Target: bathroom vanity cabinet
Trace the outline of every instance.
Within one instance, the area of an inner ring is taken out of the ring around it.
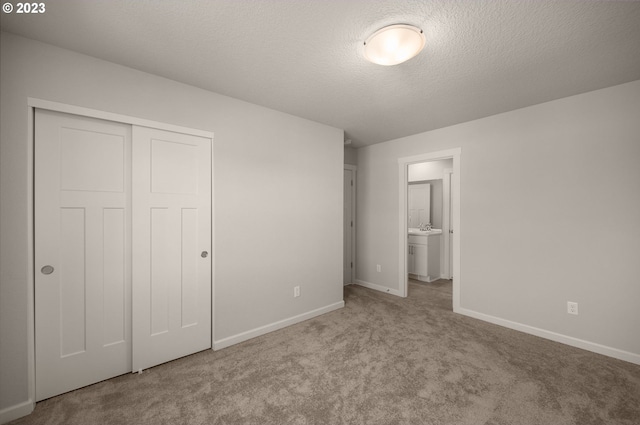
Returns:
[[[427,282],[431,282],[440,278],[440,240],[443,233],[439,228],[428,232],[419,232],[423,234],[418,235],[410,233],[408,237],[408,244],[407,267],[409,276],[414,279]]]
[[[426,242],[427,242],[428,237],[417,236],[415,237],[415,242],[408,245],[408,274],[416,276],[415,278],[420,279],[421,276],[425,278],[428,274],[428,257],[427,253],[428,251]],[[424,244],[422,240],[422,239],[424,239]]]

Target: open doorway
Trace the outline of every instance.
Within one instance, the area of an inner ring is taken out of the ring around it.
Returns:
[[[355,211],[356,201],[356,176],[357,166],[344,164],[344,180],[343,193],[344,197],[343,208],[343,284],[346,285],[354,282],[355,276],[354,261],[355,263],[355,231],[356,209]]]
[[[421,282],[431,283],[438,280],[451,278],[448,267],[445,251],[451,227],[449,218],[447,214],[450,210],[450,187],[445,188],[445,172],[453,168],[453,158],[408,164],[408,255],[407,266],[409,278]]]
[[[437,230],[443,235],[439,238],[443,249],[439,249],[441,256],[439,260],[439,273],[437,277],[446,276],[452,278],[452,297],[453,311],[458,311],[460,306],[460,162],[461,148],[423,154],[398,159],[399,169],[399,266],[400,293],[405,298],[408,294],[408,277],[410,269],[410,262],[417,251],[415,247],[410,246],[409,205],[409,188],[410,180],[409,171],[410,165],[435,161],[450,160],[449,165],[441,170],[442,176],[442,190],[444,196],[445,189],[450,200],[445,210],[443,205],[440,220],[442,229]],[[416,233],[427,235],[428,231],[424,230]],[[445,264],[446,260],[450,264]]]

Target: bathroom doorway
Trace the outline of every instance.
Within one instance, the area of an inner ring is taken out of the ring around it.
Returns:
[[[445,243],[449,228],[449,220],[444,220],[445,214],[449,209],[449,190],[444,190],[446,170],[452,170],[453,164],[453,158],[408,164],[408,230],[408,255],[407,266],[409,278],[422,282],[430,283],[442,279],[450,279],[448,268],[445,264]]]
[[[460,302],[460,170],[461,148],[448,150],[407,157],[398,159],[399,171],[399,278],[400,293],[405,298],[408,294],[408,278],[410,267],[409,261],[414,260],[411,253],[419,252],[415,248],[412,250],[409,243],[415,236],[410,235],[408,197],[410,181],[424,183],[429,180],[439,180],[442,187],[442,203],[438,218],[439,230],[442,234],[442,245],[439,249],[439,277],[444,276],[452,279],[452,297],[453,311],[459,310]],[[410,167],[415,164],[431,163],[432,167],[422,167],[426,169],[435,169],[435,161],[450,160],[450,162],[441,162],[438,174],[439,179],[429,178],[435,176],[425,175],[415,175],[416,170],[421,167]],[[445,190],[451,199],[445,207],[444,195]],[[449,266],[442,260],[449,256]],[[429,233],[424,230],[415,234]],[[445,189],[445,180],[447,180],[447,188]]]
[[[356,209],[356,176],[357,166],[344,164],[343,207],[343,286],[354,282],[355,277],[354,275],[355,251]]]

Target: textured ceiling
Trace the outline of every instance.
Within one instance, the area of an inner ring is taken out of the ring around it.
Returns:
[[[357,147],[405,136],[600,88],[640,79],[640,1],[587,1],[399,0],[395,1],[369,0],[119,0],[99,1],[77,0],[48,0],[44,15],[1,14],[0,23],[3,30],[340,128]],[[362,41],[378,28],[394,23],[409,23],[423,28],[428,44],[418,57],[394,67],[380,67],[362,59]]]

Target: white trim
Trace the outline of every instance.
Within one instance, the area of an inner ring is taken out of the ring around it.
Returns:
[[[339,302],[304,313],[266,325],[247,331],[213,342],[213,349],[218,350],[237,344],[262,335],[290,326],[344,307],[344,301],[339,301]]]
[[[408,268],[407,264],[408,260],[408,237],[407,233],[408,221],[407,213],[408,191],[408,164],[398,160],[399,164],[399,249],[398,270],[399,274],[398,279],[400,291],[398,296],[407,297],[408,293]]]
[[[0,424],[4,424],[14,420],[28,415],[32,413],[35,407],[35,402],[34,404],[33,398],[29,398],[27,401],[11,406],[5,408],[0,411]]]
[[[356,207],[356,198],[357,176],[357,166],[352,165],[348,164],[344,164],[344,169],[352,171],[353,181],[353,185],[351,191],[352,213],[351,219],[353,223],[353,227],[351,229],[351,237],[352,241],[351,245],[352,247],[351,258],[354,265],[351,269],[351,284],[355,279],[356,252]]]
[[[428,153],[407,157],[398,158],[399,172],[399,205],[398,209],[399,213],[399,264],[398,268],[399,296],[406,297],[408,292],[407,253],[408,240],[407,229],[407,200],[408,168],[409,164],[453,158],[452,192],[454,196],[452,200],[454,236],[453,257],[452,297],[453,311],[457,313],[460,308],[460,291],[461,285],[460,262],[460,236],[461,232],[460,219],[460,175],[461,147],[452,149]]]
[[[354,283],[357,285],[361,286],[378,291],[391,294],[397,296],[402,296],[401,292],[399,290],[390,288],[358,279],[355,279]]]
[[[27,135],[29,142],[27,145],[27,164],[26,164],[27,176],[27,274],[27,295],[27,387],[28,401],[34,406],[27,414],[31,412],[35,406],[36,394],[35,348],[35,250],[34,227],[35,214],[34,205],[34,135],[35,112],[32,107],[28,107],[27,114]]]
[[[450,234],[451,226],[450,220],[451,212],[450,214],[451,198],[451,180],[453,172],[453,169],[445,169],[443,175],[443,219],[442,234],[441,255],[441,278],[447,279],[451,279],[451,267],[450,248],[451,238]]]
[[[211,225],[211,244],[210,248],[211,266],[211,312],[211,349],[214,350],[215,332],[215,313],[214,315],[215,307],[215,260],[216,256],[215,237],[215,221],[214,217],[215,213],[215,202],[214,159],[214,150],[213,137],[211,137],[211,165],[210,169],[211,175]]]
[[[496,317],[464,308],[459,308],[457,312],[463,315],[532,335],[568,345],[621,360],[640,365],[640,354],[630,352],[610,347],[600,344],[546,330]]]
[[[28,97],[28,106],[43,109],[105,120],[144,127],[148,127],[163,130],[179,133],[193,135],[213,139],[215,133],[208,131],[189,128],[160,122],[124,115],[72,105]]]

